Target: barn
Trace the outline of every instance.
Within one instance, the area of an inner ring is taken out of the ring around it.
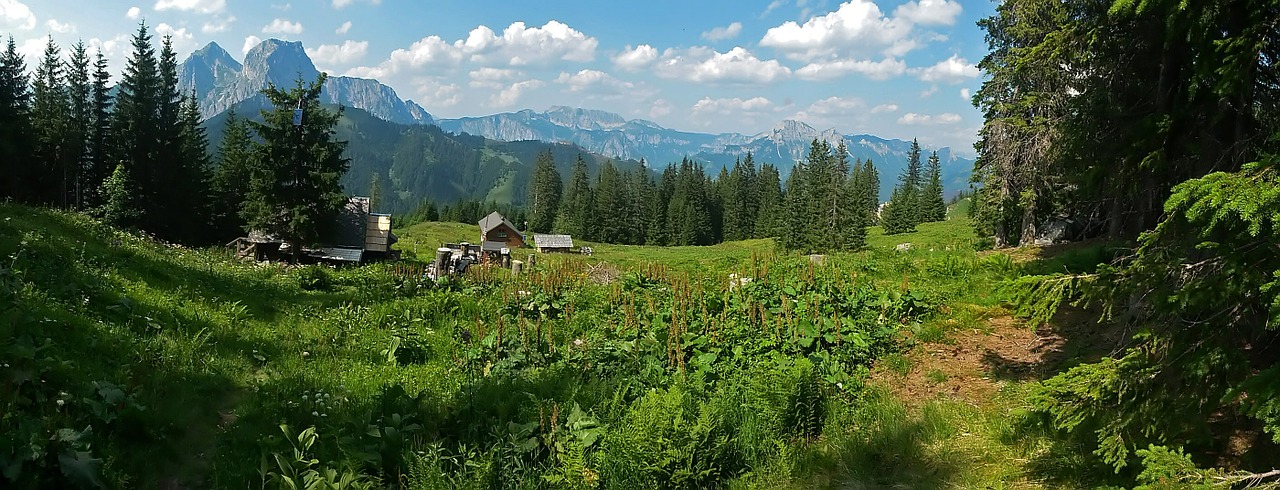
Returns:
[[[513,224],[499,213],[495,211],[479,221],[481,235],[480,242],[483,246],[513,249],[525,247],[525,238],[516,228]],[[499,242],[504,245],[498,247]]]
[[[573,248],[573,243],[570,235],[534,234],[534,245],[537,249],[539,253],[556,252],[570,252]]]

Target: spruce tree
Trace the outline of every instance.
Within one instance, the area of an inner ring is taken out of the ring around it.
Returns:
[[[787,179],[780,221],[780,240],[784,249],[796,251],[808,252],[808,234],[812,217],[811,200],[809,196],[808,170],[806,162],[797,162]]]
[[[871,159],[867,159],[862,166],[862,174],[864,183],[863,192],[859,197],[861,204],[867,213],[869,226],[873,226],[879,224],[880,200],[879,194],[880,190],[880,181],[878,172]]]
[[[0,161],[6,162],[0,168],[0,196],[11,198],[23,202],[33,200],[31,180],[38,176],[38,169],[32,166],[30,141],[31,127],[31,97],[25,61],[22,55],[18,53],[13,36],[9,36],[4,54],[0,54]]]
[[[337,213],[348,201],[342,191],[340,180],[349,167],[349,161],[342,156],[347,142],[335,140],[334,132],[341,113],[322,108],[319,100],[327,75],[322,72],[317,79],[309,84],[299,79],[293,89],[282,90],[271,84],[262,93],[272,105],[272,110],[262,110],[262,123],[251,123],[261,142],[256,145],[252,177],[242,215],[251,228],[277,234],[289,243],[296,259],[300,256],[301,246],[316,242],[326,227],[331,226]]]
[[[241,118],[232,109],[228,111],[221,142],[217,152],[216,160],[217,164],[213,174],[211,188],[213,207],[211,220],[217,237],[227,239],[245,232],[245,222],[239,213],[246,197],[246,182],[250,182],[253,154],[251,131],[248,121]]]
[[[941,179],[940,161],[936,151],[930,156],[926,170],[926,182],[921,193],[922,222],[933,222],[946,220],[946,205],[943,195],[943,185]]]
[[[68,139],[70,104],[66,89],[60,49],[49,36],[41,61],[37,67],[32,86],[32,128],[34,132],[35,154],[39,176],[32,181],[38,202],[65,207],[69,206],[75,176],[74,167],[78,157],[70,146]]]
[[[782,217],[785,211],[784,201],[779,172],[775,166],[766,163],[761,166],[756,186],[757,203],[755,224],[753,234],[753,238],[777,238],[781,236]]]
[[[629,225],[629,217],[631,206],[631,200],[628,194],[626,181],[611,161],[607,161],[601,166],[593,194],[593,211],[588,219],[594,223],[592,227],[596,233],[595,240],[610,243],[633,243],[634,232]]]
[[[99,212],[103,220],[114,225],[124,227],[130,226],[138,222],[138,215],[139,209],[137,202],[138,191],[130,178],[130,173],[123,163],[116,166],[112,174],[103,182],[100,194],[103,200],[103,204]]]
[[[95,57],[91,91],[90,122],[87,135],[87,161],[82,171],[85,196],[85,207],[90,208],[104,204],[99,194],[101,186],[115,166],[112,162],[111,130],[112,116],[111,112],[112,98],[109,89],[110,76],[107,70],[107,60],[100,50]]]
[[[89,136],[92,123],[92,89],[89,58],[87,48],[83,42],[78,42],[71,48],[66,65],[67,94],[69,102],[69,112],[67,132],[67,141],[70,146],[68,153],[74,156],[71,206],[80,210],[85,204],[86,186],[90,184],[85,178],[86,170],[90,165]]]
[[[215,235],[203,224],[208,223],[213,210],[211,186],[211,162],[208,152],[209,143],[206,130],[202,125],[197,101],[194,91],[188,96],[183,98],[179,124],[178,158],[175,163],[176,179],[170,185],[185,192],[172,194],[172,206],[178,211],[173,213],[175,236],[185,243],[208,243],[222,238]]]
[[[669,164],[664,170],[655,191],[650,197],[648,204],[648,212],[646,244],[653,245],[669,245],[673,243],[668,220],[669,208],[671,199],[674,194],[677,177],[677,170],[674,164]]]
[[[157,70],[157,63],[150,35],[145,23],[141,23],[130,44],[133,49],[117,88],[111,131],[115,134],[129,136],[112,140],[115,154],[113,158],[121,164],[131,191],[138,193],[131,201],[138,205],[137,212],[121,215],[121,226],[132,226],[155,223],[154,209],[160,202],[156,190],[158,186],[157,171],[162,139],[158,103],[160,79]]]
[[[629,173],[627,177],[628,185],[628,195],[630,199],[630,209],[627,219],[633,230],[632,243],[637,244],[643,244],[647,242],[649,221],[650,199],[655,190],[653,181],[649,174],[646,162],[642,158],[639,168],[633,173]]]
[[[579,154],[574,164],[572,177],[562,199],[556,227],[559,230],[583,240],[589,240],[594,238],[591,226],[591,215],[593,208],[593,201],[587,166],[581,154]]]
[[[555,166],[555,161],[550,149],[538,154],[533,172],[529,189],[528,203],[529,207],[529,229],[536,233],[549,233],[554,226],[563,188],[563,183],[560,175]]]

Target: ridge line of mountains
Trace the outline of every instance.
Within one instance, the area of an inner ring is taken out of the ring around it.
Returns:
[[[425,198],[441,204],[463,198],[489,200],[504,204],[521,204],[533,160],[539,152],[552,148],[564,177],[577,152],[589,152],[588,165],[593,172],[608,158],[625,168],[638,167],[639,159],[648,162],[649,169],[658,169],[687,157],[702,164],[712,176],[750,151],[758,164],[771,163],[786,177],[796,161],[804,158],[814,138],[835,144],[843,139],[852,158],[874,161],[881,177],[881,200],[887,200],[898,175],[906,163],[910,142],[865,134],[845,135],[833,129],[819,130],[801,121],[784,120],[768,131],[752,135],[733,133],[710,134],[673,130],[643,119],[628,120],[616,113],[555,105],[542,112],[529,110],[453,119],[437,119],[415,101],[400,98],[393,89],[376,80],[343,76],[328,77],[320,102],[346,108],[338,136],[347,140],[352,167],[343,182],[350,193],[366,192],[375,173],[390,196],[386,207],[389,212],[409,211]],[[230,109],[245,117],[255,117],[269,105],[260,91],[269,84],[290,88],[296,79],[313,80],[320,73],[300,43],[268,38],[247,52],[243,64],[214,42],[192,53],[181,65],[179,87],[186,93],[195,93],[213,145],[220,139],[221,128]],[[945,191],[948,196],[967,188],[973,162],[945,147],[936,149],[941,160]]]

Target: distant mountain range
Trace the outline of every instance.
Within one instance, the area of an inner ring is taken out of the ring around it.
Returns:
[[[630,119],[605,111],[556,106],[542,112],[530,110],[454,119],[436,119],[414,101],[400,99],[393,89],[373,79],[333,76],[327,79],[321,102],[358,109],[378,119],[401,125],[435,125],[445,132],[507,142],[530,141],[571,144],[576,148],[614,159],[647,161],[650,168],[658,169],[687,157],[703,163],[713,175],[750,152],[758,163],[773,163],[786,177],[797,160],[803,160],[813,140],[820,139],[835,145],[843,139],[852,158],[874,161],[881,177],[881,200],[887,200],[898,175],[905,166],[911,142],[863,134],[847,135],[833,129],[819,130],[801,121],[784,120],[768,131],[752,135],[733,133],[711,134],[672,130],[643,119]],[[269,83],[290,88],[296,79],[313,80],[319,73],[300,43],[268,39],[248,51],[243,65],[214,42],[193,53],[181,66],[180,85],[183,90],[196,92],[203,118],[210,119],[234,107],[243,115],[254,115],[268,104],[260,92]],[[973,162],[944,147],[936,149],[942,163],[945,191],[950,195],[967,188]],[[350,153],[373,154],[360,147],[373,127],[351,133],[361,135],[348,146]],[[393,125],[377,125],[375,130],[403,133],[411,130]],[[360,125],[375,126],[363,118],[354,118]],[[364,166],[362,162],[353,162],[353,173]],[[922,159],[927,159],[930,151],[927,141]],[[475,192],[466,192],[466,197],[475,197]]]

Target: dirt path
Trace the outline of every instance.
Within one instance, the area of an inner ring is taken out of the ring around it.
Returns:
[[[1006,315],[990,319],[985,330],[967,329],[952,331],[944,343],[921,343],[905,355],[910,361],[910,370],[904,375],[881,362],[872,372],[872,382],[889,389],[910,407],[917,408],[934,399],[941,398],[964,402],[979,407],[989,406],[1002,385],[1009,382],[1044,379],[1070,366],[1098,359],[1116,345],[1120,332],[1104,332],[1085,311],[1065,308],[1050,325],[1033,330],[1023,322]]]

